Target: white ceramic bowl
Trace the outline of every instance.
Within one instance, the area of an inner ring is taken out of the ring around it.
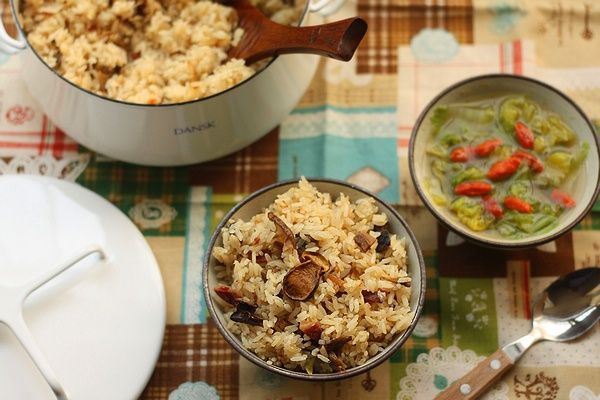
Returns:
[[[370,197],[374,198],[380,211],[387,215],[391,232],[405,238],[408,258],[408,274],[412,279],[412,290],[410,302],[410,307],[414,314],[411,324],[407,330],[397,336],[384,351],[371,358],[363,365],[335,373],[311,375],[290,370],[277,366],[269,365],[254,353],[245,348],[238,337],[227,330],[223,315],[224,311],[220,306],[218,302],[213,300],[214,288],[218,284],[213,270],[217,264],[216,259],[210,255],[214,247],[222,245],[221,230],[230,219],[239,219],[248,220],[262,211],[275,200],[275,198],[297,184],[295,180],[280,182],[264,188],[250,195],[233,208],[223,219],[216,229],[209,244],[203,270],[203,288],[209,312],[217,327],[226,340],[244,357],[255,364],[277,374],[292,378],[316,381],[326,381],[346,378],[363,373],[382,363],[394,353],[409,337],[414,328],[423,308],[425,297],[425,266],[421,251],[415,237],[402,217],[391,207],[376,196],[361,188],[344,182],[325,179],[309,179],[310,183],[323,193],[330,193],[334,199],[342,192],[353,201],[359,198]]]
[[[474,77],[457,83],[444,90],[427,105],[415,124],[409,145],[409,165],[413,182],[422,201],[442,224],[467,239],[482,245],[507,249],[537,246],[552,240],[563,234],[575,226],[592,208],[600,190],[599,147],[598,138],[592,124],[575,102],[556,89],[540,81],[526,77],[503,74],[493,74]],[[561,116],[576,133],[579,141],[589,143],[590,149],[587,159],[581,167],[572,196],[577,202],[577,206],[560,215],[559,223],[553,230],[519,239],[504,238],[485,232],[474,232],[462,224],[455,215],[446,208],[435,205],[429,198],[422,184],[429,174],[429,163],[422,161],[427,159],[425,152],[430,136],[431,125],[430,117],[435,107],[446,104],[480,99],[486,94],[493,96],[507,94],[522,94],[537,102],[543,107]]]

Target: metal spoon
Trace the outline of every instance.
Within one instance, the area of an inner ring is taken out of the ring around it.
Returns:
[[[481,362],[471,371],[437,396],[435,400],[449,400],[476,399],[483,394],[512,367],[531,346],[540,340],[561,341],[567,341],[577,338],[593,327],[600,318],[600,268],[588,268],[572,272],[558,279],[545,289],[533,306],[533,324],[530,333],[500,349]]]

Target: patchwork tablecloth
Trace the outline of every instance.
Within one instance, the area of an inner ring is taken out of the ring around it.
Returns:
[[[591,0],[350,0],[331,20],[358,14],[368,21],[370,29],[356,57],[347,64],[324,59],[303,100],[281,126],[250,147],[220,160],[185,168],[145,168],[112,161],[78,146],[46,118],[19,79],[20,58],[0,55],[0,174],[23,173],[51,175],[78,182],[107,198],[131,218],[145,235],[159,262],[167,292],[168,322],[162,354],[142,399],[190,400],[241,399],[251,400],[430,399],[496,348],[528,332],[531,300],[554,277],[584,266],[600,265],[600,204],[574,231],[539,249],[507,253],[487,250],[456,240],[422,207],[412,185],[407,164],[407,145],[412,125],[425,103],[444,87],[463,78],[481,73],[502,72],[528,75],[546,81],[572,96],[598,125],[600,121],[600,3]],[[223,214],[246,194],[274,181],[302,175],[331,177],[352,181],[380,194],[407,218],[424,250],[427,266],[427,291],[425,311],[412,337],[385,365],[349,381],[321,384],[308,384],[280,378],[248,363],[225,343],[208,317],[201,293],[201,265],[209,237]],[[543,343],[535,346],[486,398],[540,400],[587,400],[600,399],[600,327],[574,343]]]

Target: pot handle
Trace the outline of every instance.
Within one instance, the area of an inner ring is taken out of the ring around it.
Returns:
[[[332,14],[339,10],[346,2],[348,0],[313,0],[315,1],[310,1],[309,8],[308,8],[310,12],[318,13],[324,16],[327,16]]]
[[[22,50],[25,50],[27,46],[27,42],[20,33],[20,30],[16,39],[10,36],[6,30],[4,25],[4,21],[0,17],[0,52],[8,54],[14,54]],[[3,8],[2,13],[4,12],[5,5]],[[13,17],[16,21],[16,18],[13,14]]]

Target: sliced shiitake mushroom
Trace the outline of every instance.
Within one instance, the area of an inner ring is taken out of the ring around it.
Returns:
[[[377,244],[378,242],[376,249],[377,252],[383,252],[387,250],[390,246],[391,242],[389,232],[386,230],[382,230],[380,235],[379,235],[377,239]]]
[[[242,301],[238,301],[236,310],[230,317],[230,319],[235,322],[247,324],[257,326],[262,326],[263,323],[261,319],[254,315],[257,307]]]
[[[340,351],[346,343],[352,341],[352,337],[348,336],[342,336],[344,337],[339,337],[330,341],[328,344],[325,344],[325,348],[328,352],[332,352],[336,353]]]
[[[329,358],[331,362],[330,366],[333,371],[334,372],[338,372],[346,370],[347,368],[346,364],[334,353],[330,353],[328,358]]]
[[[370,248],[376,241],[374,237],[367,233],[363,232],[362,232],[355,235],[354,240],[355,242],[363,252],[367,252]]]
[[[321,267],[309,260],[294,267],[286,274],[283,280],[283,291],[286,296],[293,300],[300,301],[305,301],[313,294],[319,283],[321,276]]]
[[[314,252],[304,251],[301,256],[301,261],[305,261],[309,260],[320,267],[322,272],[324,273],[330,270],[330,265],[328,261],[324,256],[319,253]]]
[[[214,290],[217,295],[226,302],[231,305],[236,306],[239,302],[241,297],[242,297],[240,293],[234,290],[230,286],[220,285],[222,286],[217,286]]]
[[[344,286],[344,280],[343,280],[334,273],[330,273],[325,276],[326,279],[332,280],[331,281],[334,285],[336,289],[336,293],[337,293],[343,290]]]
[[[300,253],[304,252],[308,244],[308,243],[306,240],[299,236],[298,237],[297,235],[295,244],[297,252]]]
[[[311,320],[305,320],[299,323],[299,327],[300,331],[310,337],[311,341],[318,342],[321,336],[323,329],[319,322]]]
[[[378,303],[382,302],[378,294],[367,290],[362,290],[362,295],[365,302],[371,304]]]
[[[270,212],[268,214],[268,218],[275,224],[277,241],[281,243],[283,247],[282,251],[285,252],[295,248],[295,237],[293,233],[287,225],[278,217],[274,213]]]

